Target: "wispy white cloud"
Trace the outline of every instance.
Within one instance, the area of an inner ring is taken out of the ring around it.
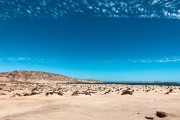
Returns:
[[[22,62],[30,62],[28,63],[32,62],[36,63],[34,62],[39,63],[52,63],[56,62],[56,59],[51,59],[37,58],[23,57],[9,57],[5,58],[0,58],[1,61],[9,61],[13,62],[11,61]]]
[[[2,60],[15,61],[31,61],[31,58],[21,57],[9,57],[7,58],[1,58]]]
[[[102,63],[107,64],[120,62],[123,60],[121,59],[105,59],[107,60],[103,60]]]
[[[125,62],[136,63],[175,63],[180,62],[180,56],[176,56],[172,57],[167,57],[159,58],[145,59],[141,58],[143,59],[107,59],[102,61],[102,63],[107,64],[113,64]]]
[[[165,58],[151,59],[130,59],[127,61],[135,63],[137,62],[142,63],[173,63],[180,62],[180,57],[163,57]]]

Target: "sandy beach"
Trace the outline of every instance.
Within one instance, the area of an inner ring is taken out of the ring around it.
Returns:
[[[180,87],[172,86],[171,87],[165,86],[138,86],[109,84],[105,85],[106,84],[39,84],[11,83],[1,83],[0,88],[0,120],[60,120],[108,120],[144,120],[148,119],[161,120],[180,120]],[[167,116],[162,118],[158,117],[156,114],[157,111],[161,111],[166,112]]]

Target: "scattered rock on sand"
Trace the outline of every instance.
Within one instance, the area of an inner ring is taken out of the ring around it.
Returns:
[[[12,97],[17,97],[15,96],[21,97],[22,95],[20,93],[16,93],[11,96]]]
[[[54,92],[52,91],[48,91],[50,92],[46,92],[46,96],[51,95],[53,95]]]
[[[57,94],[61,96],[63,96],[63,92],[59,91]]]
[[[145,90],[145,92],[149,92],[151,90]]]
[[[81,93],[78,91],[74,91],[76,92],[73,92],[72,96],[76,96]]]
[[[23,96],[31,96],[31,94],[26,92],[25,93],[24,91]]]
[[[161,118],[166,117],[167,117],[167,113],[166,112],[158,111],[157,110],[156,115]]]
[[[167,94],[175,92],[173,90],[173,89],[170,89],[169,91],[164,94]]]
[[[128,95],[126,94],[132,95],[134,91],[124,90],[121,95]]]
[[[90,92],[84,91],[81,93],[85,95],[90,95],[91,96]]]
[[[112,91],[110,90],[109,90],[104,93],[104,94],[108,94]]]
[[[0,93],[0,95],[7,95],[4,93]]]
[[[38,92],[33,92],[35,91],[31,92],[30,96],[31,95],[36,95],[40,93]]]
[[[147,119],[154,120],[154,117],[146,116],[145,118]]]

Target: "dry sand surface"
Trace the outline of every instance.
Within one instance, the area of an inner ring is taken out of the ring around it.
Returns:
[[[180,120],[180,87],[174,86],[169,87],[167,86],[141,86],[119,85],[115,85],[111,84],[107,85],[99,84],[46,84],[24,83],[0,83],[0,120],[145,120],[152,117],[155,120]],[[167,113],[167,117],[160,118],[156,115],[156,111],[162,111]]]

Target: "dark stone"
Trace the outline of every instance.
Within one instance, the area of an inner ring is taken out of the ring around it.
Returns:
[[[124,90],[121,95],[128,95],[126,94],[132,95],[134,91]]]
[[[158,111],[157,110],[156,115],[161,118],[166,117],[167,117],[167,113],[166,112]]]
[[[74,91],[76,92],[73,92],[72,96],[76,96],[81,93],[78,91]]]
[[[63,96],[63,93],[61,92],[56,93],[61,96]]]
[[[154,117],[152,117],[146,116],[145,118],[147,119],[154,120]]]

